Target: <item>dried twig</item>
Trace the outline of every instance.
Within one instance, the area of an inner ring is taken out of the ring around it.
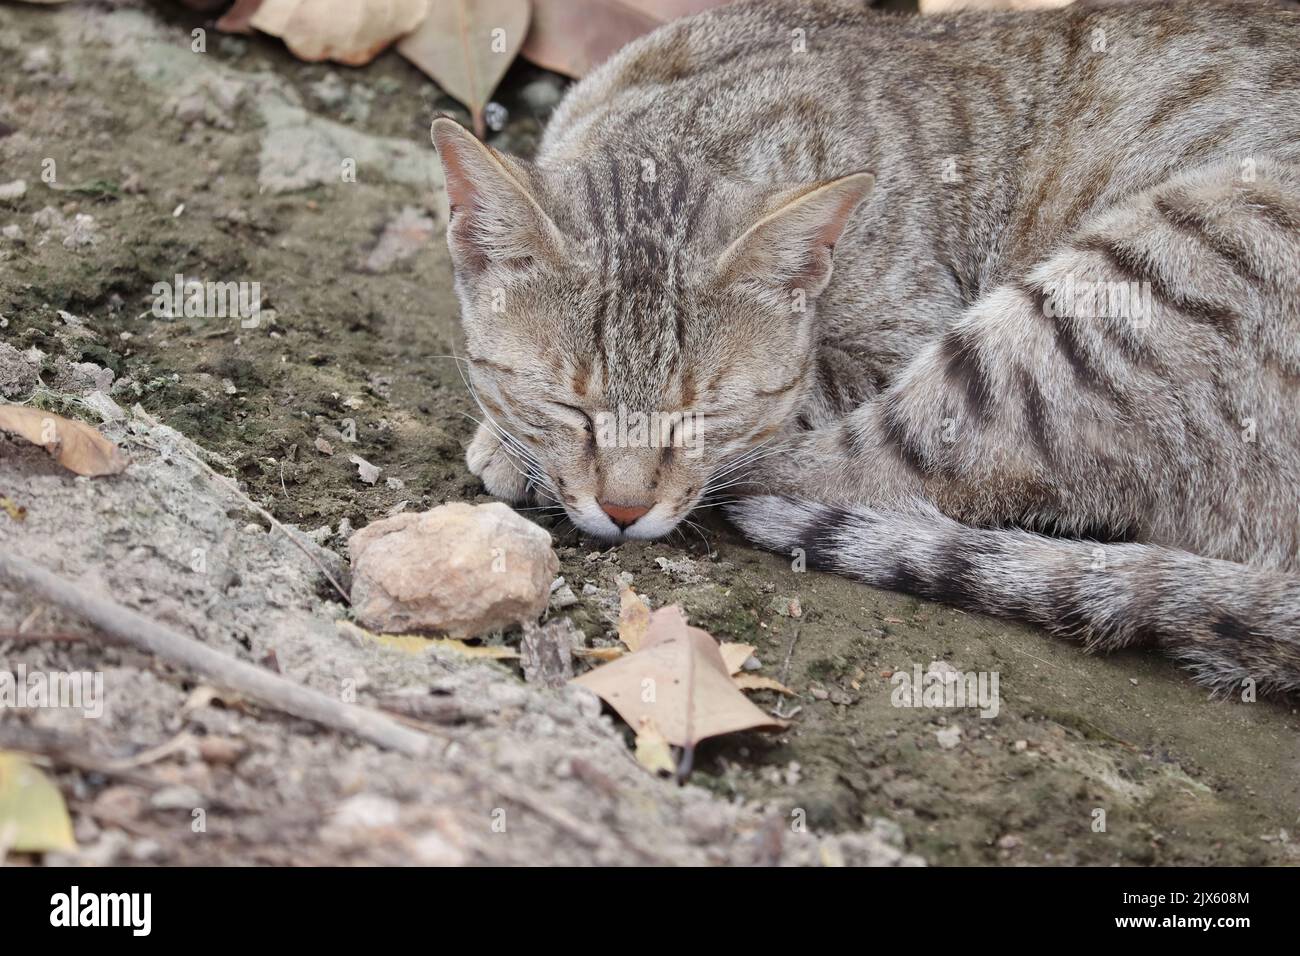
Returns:
[[[35,565],[12,552],[0,551],[0,575],[67,609],[128,644],[189,669],[239,693],[285,713],[356,735],[384,747],[413,755],[427,754],[434,739],[402,726],[381,713],[357,705],[347,704],[259,667],[229,657],[165,627],[139,613]]]

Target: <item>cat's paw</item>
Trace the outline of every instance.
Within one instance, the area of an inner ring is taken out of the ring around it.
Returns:
[[[489,494],[512,504],[520,504],[529,501],[529,484],[516,465],[507,455],[496,435],[488,427],[480,425],[478,430],[466,453],[466,463],[471,473],[480,478]]]

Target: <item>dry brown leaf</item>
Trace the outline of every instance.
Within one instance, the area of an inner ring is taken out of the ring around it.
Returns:
[[[34,444],[42,446],[65,468],[79,475],[100,476],[121,473],[130,462],[124,453],[91,426],[32,407],[7,404],[0,406],[0,429],[11,432]]]
[[[727,665],[729,674],[736,675],[755,650],[755,646],[731,642],[724,642],[719,645],[719,651]]]
[[[738,688],[742,690],[772,690],[790,696],[796,696],[793,690],[771,677],[749,673],[733,674],[733,680]]]
[[[541,67],[573,77],[583,77],[627,43],[671,20],[722,5],[729,0],[533,0],[532,24],[521,52],[524,57]]]
[[[620,610],[618,626],[619,639],[633,652],[640,649],[650,624],[651,612],[649,608],[630,586],[625,586],[620,593]]]
[[[364,65],[395,40],[417,28],[428,12],[429,0],[264,0],[247,20],[253,27],[282,39],[293,54],[306,61],[330,60],[352,66]]]
[[[630,726],[640,728],[643,720],[650,720],[670,744],[692,748],[701,740],[722,734],[751,729],[780,729],[788,724],[772,718],[752,704],[736,686],[712,636],[702,630],[688,626],[680,608],[674,605],[654,612],[641,649],[574,679],[574,683],[587,687],[607,702]]]
[[[635,744],[635,759],[653,773],[669,776],[676,774],[677,767],[670,750],[670,744],[650,719],[644,719],[639,727]]]
[[[420,26],[398,43],[397,50],[440,85],[446,92],[470,110],[476,134],[481,140],[486,134],[484,111],[492,94],[518,53],[529,28],[530,6],[528,0],[436,0]]]

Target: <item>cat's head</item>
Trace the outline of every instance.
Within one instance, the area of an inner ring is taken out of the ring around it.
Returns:
[[[868,173],[780,190],[740,184],[675,159],[603,155],[560,169],[542,169],[489,149],[450,119],[438,119],[432,133],[443,165],[451,213],[447,232],[466,337],[469,379],[491,433],[500,437],[498,474],[525,474],[541,503],[559,503],[584,532],[611,539],[659,537],[673,529],[701,500],[736,479],[735,463],[791,428],[815,376],[814,305],[830,279],[833,248],[854,209],[872,189]]]

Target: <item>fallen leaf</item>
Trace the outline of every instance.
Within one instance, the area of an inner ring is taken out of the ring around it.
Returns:
[[[24,521],[27,515],[27,509],[17,504],[7,497],[0,496],[0,509],[3,509],[13,521]]]
[[[437,0],[420,26],[398,43],[397,50],[471,111],[476,135],[481,139],[486,135],[484,111],[493,92],[517,55],[528,31],[530,14],[529,0]]]
[[[645,718],[638,729],[635,745],[635,757],[640,764],[657,775],[670,776],[675,775],[677,768],[671,753],[669,742],[655,726],[652,720]]]
[[[413,655],[422,654],[433,648],[446,650],[471,659],[516,659],[520,656],[518,651],[508,647],[485,645],[471,645],[461,640],[449,638],[429,638],[416,635],[375,633],[343,619],[335,621],[337,630]]]
[[[364,65],[395,40],[416,28],[425,18],[429,5],[428,0],[264,0],[246,21],[257,29],[282,39],[293,54],[305,61],[330,60],[352,66]]]
[[[583,77],[627,43],[673,19],[725,4],[729,0],[533,0],[532,23],[521,51],[523,56],[538,66],[573,77]]]
[[[75,850],[76,846],[71,823],[62,794],[43,772],[22,755],[11,752],[0,751],[0,856],[7,850],[28,853]]]
[[[619,637],[630,651],[634,652],[640,649],[650,624],[651,611],[641,597],[629,586],[625,586],[620,593],[620,608],[618,628]]]
[[[746,660],[752,655],[756,648],[752,645],[729,642],[724,642],[719,645],[719,651],[727,665],[730,674],[735,675],[740,671]]]
[[[733,680],[738,688],[745,690],[772,690],[785,695],[796,696],[794,691],[772,678],[761,675],[744,673],[734,675]]]
[[[680,608],[674,605],[655,611],[640,649],[574,679],[574,683],[587,687],[607,702],[631,726],[640,728],[643,719],[650,719],[670,744],[691,749],[702,739],[742,730],[784,728],[787,723],[773,719],[752,704],[735,685],[713,637],[701,629],[689,627]]]
[[[0,405],[0,429],[12,432],[32,443],[42,446],[65,468],[79,475],[98,476],[120,473],[127,467],[129,460],[117,447],[92,427],[82,422],[71,420],[37,408],[8,404]]]

